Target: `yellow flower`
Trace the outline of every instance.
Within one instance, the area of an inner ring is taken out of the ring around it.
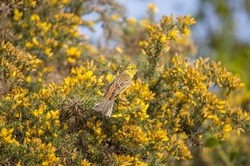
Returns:
[[[183,33],[185,35],[189,35],[190,33],[190,32],[189,28],[185,27],[184,26]]]
[[[0,117],[0,126],[4,126],[5,125],[5,121],[1,115]]]
[[[51,115],[49,111],[46,115],[46,120],[47,120],[51,119]]]
[[[137,22],[136,18],[130,18],[126,21],[130,24],[135,24]]]
[[[21,166],[21,162],[20,161],[15,165],[17,166]]]
[[[57,0],[52,0],[52,4],[58,3],[57,2]]]
[[[53,49],[47,47],[46,49],[45,47],[44,54],[48,55],[48,57],[51,57],[53,54],[54,53],[50,51]]]
[[[31,7],[35,7],[36,5],[36,0],[29,0],[30,4]]]
[[[5,137],[11,134],[13,134],[11,133],[15,130],[13,128],[9,130],[5,128],[2,128],[0,135],[0,136]]]
[[[39,113],[39,110],[35,109],[37,110],[32,111],[31,113],[36,117],[38,117]]]
[[[116,15],[112,15],[111,18],[113,21],[117,21],[120,17],[121,16],[114,14]]]
[[[94,23],[93,21],[89,21],[88,24],[89,27],[93,27]]]
[[[26,47],[29,48],[33,47],[35,45],[31,43],[32,42],[26,41],[25,44]]]
[[[39,43],[36,38],[37,37],[33,37],[32,40],[32,41],[34,44],[34,45],[38,46],[39,44]]]
[[[49,166],[49,162],[47,161],[43,161],[41,165],[42,166]]]
[[[117,70],[116,65],[112,63],[111,66],[114,71],[116,71]]]
[[[166,35],[164,35],[160,38],[160,42],[163,43],[165,42],[167,38]]]
[[[122,53],[122,49],[121,48],[117,46],[116,49],[116,50],[118,53]]]
[[[191,24],[195,24],[196,22],[194,18],[193,19],[190,13],[188,16],[184,16],[184,24],[188,25]]]
[[[22,28],[27,28],[29,25],[30,24],[24,23],[22,24]]]
[[[141,47],[147,47],[149,44],[145,41],[140,41],[139,44]]]
[[[106,80],[109,82],[111,82],[113,78],[112,75],[108,74],[106,76]]]
[[[93,130],[95,131],[97,135],[101,135],[101,128],[99,127]]]
[[[120,113],[118,114],[111,115],[113,116],[111,117],[117,118],[118,117],[122,117],[122,114]]]
[[[29,83],[31,82],[31,77],[29,76],[26,77],[26,82]]]
[[[14,128],[7,130],[9,129],[3,128],[2,129],[0,133],[0,137],[5,143],[9,144],[13,144],[13,143],[18,145],[18,142],[14,139],[10,138],[12,137],[12,134],[14,130]]]
[[[34,14],[30,17],[30,21],[40,21],[40,17],[36,14]]]
[[[87,125],[86,123],[87,127],[88,127],[92,129],[94,128],[94,124],[88,121],[87,120]]]
[[[67,63],[68,62],[73,64],[76,63],[76,60],[70,57],[68,57],[67,59]]]
[[[38,135],[42,136],[43,134],[44,136],[44,131],[42,129],[38,129],[37,133],[38,131]]]
[[[54,123],[55,124],[58,126],[60,125],[60,121],[59,120],[55,120]]]
[[[169,36],[175,40],[177,39],[177,36],[179,32],[177,29],[174,29],[169,32]]]
[[[95,89],[96,93],[101,96],[103,96],[103,94],[99,89]]]
[[[19,9],[14,9],[14,18],[13,19],[17,21],[18,20],[22,17],[23,13],[18,10]]]
[[[139,22],[139,23],[142,27],[147,28],[149,24],[149,20],[148,19],[144,19]]]
[[[100,58],[98,58],[102,64],[105,64],[106,61],[103,55],[100,55]]]
[[[42,28],[44,33],[45,33],[51,28],[52,24],[50,23],[44,22],[40,22],[36,25],[39,25],[37,26]]]
[[[18,34],[18,39],[22,39],[23,38],[23,34]]]
[[[65,4],[69,3],[69,0],[63,0],[61,1],[64,5]]]
[[[224,124],[223,131],[226,132],[230,132],[232,130],[232,126],[230,124],[226,124],[225,126]]]
[[[65,123],[64,122],[63,129],[66,130],[68,129],[68,125]]]
[[[82,52],[78,51],[76,47],[69,47],[71,48],[67,48],[66,51],[67,54],[72,57],[79,58],[81,53]]]
[[[156,13],[160,11],[156,8],[154,3],[150,3],[148,6],[149,9],[154,13]]]
[[[55,119],[59,119],[60,111],[58,110],[52,111],[54,110],[50,111],[49,111],[46,116],[46,120],[52,119],[57,120]]]
[[[85,159],[81,161],[81,166],[91,166],[91,163],[89,162]]]

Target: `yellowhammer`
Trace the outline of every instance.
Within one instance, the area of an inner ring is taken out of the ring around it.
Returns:
[[[116,97],[128,88],[128,87],[131,83],[131,81],[133,77],[136,73],[136,67],[134,64],[130,64],[130,65],[126,67],[124,71],[117,77],[114,79],[108,87],[102,100],[93,107],[94,110],[102,112],[105,115],[111,117],[112,113],[113,106],[115,98]]]

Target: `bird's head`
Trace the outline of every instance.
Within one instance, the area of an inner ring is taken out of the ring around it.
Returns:
[[[136,69],[136,65],[135,64],[131,64],[129,65],[125,68],[125,72],[128,73],[131,78],[135,75],[137,70]]]

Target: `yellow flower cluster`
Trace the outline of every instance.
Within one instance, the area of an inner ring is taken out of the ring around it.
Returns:
[[[45,20],[41,19],[38,14],[34,14],[30,16],[29,22],[26,23],[26,20],[23,20],[24,24],[28,24],[26,25],[31,26],[29,32],[28,32],[30,36],[30,40],[26,40],[25,43],[26,48],[32,52],[32,53],[36,53],[35,49],[39,48],[44,50],[44,54],[50,58],[51,57],[58,51],[58,49],[62,48],[68,45],[67,42],[62,43],[59,38],[66,38],[67,36],[71,36],[73,40],[73,38],[78,38],[79,36],[77,29],[77,28],[81,23],[82,25],[82,20],[77,16],[73,14],[69,13],[59,12],[60,13],[56,13],[52,14],[53,18]],[[66,49],[66,54],[67,54],[72,58],[74,59],[79,58],[80,54],[79,50],[78,52],[77,52],[75,47],[70,47]],[[71,59],[67,59],[71,62],[74,61]],[[59,20],[63,20],[62,22]],[[56,24],[53,22],[57,22]],[[50,0],[49,5],[51,2]]]
[[[178,160],[182,159],[183,160],[192,158],[191,152],[190,151],[184,141],[175,134],[173,135],[172,135],[167,147],[166,150],[173,156]]]
[[[10,81],[12,83],[17,85],[19,83],[24,81],[23,78],[24,80],[25,70],[26,72],[30,71],[29,72],[36,69],[40,63],[40,61],[35,57],[37,56],[32,56],[29,54],[24,52],[19,49],[17,49],[10,43],[9,42],[7,43],[2,42],[1,44],[0,51],[1,58],[0,59],[0,66],[1,68],[0,73],[3,73],[3,78],[2,79]]]
[[[148,166],[148,164],[146,162],[140,161],[139,156],[140,158],[140,154],[138,154],[134,156],[126,155],[127,156],[123,155],[118,155],[114,154],[114,157],[116,161],[115,160],[115,164],[121,165],[122,166],[137,165],[144,166]]]
[[[24,12],[21,12],[17,9],[14,10],[14,15],[13,19],[16,21],[17,21],[22,17],[23,13]]]
[[[11,104],[11,109],[15,110],[16,109],[21,109],[26,107],[26,108],[30,106],[31,104],[30,105],[30,100],[26,95],[28,94],[28,90],[26,89],[21,88],[23,87],[15,87],[17,88],[13,88],[9,94],[4,98],[6,102],[11,102],[12,106]],[[22,113],[17,111],[13,112],[16,114],[13,114],[17,117],[21,117],[22,115]]]
[[[41,10],[37,11],[33,11],[32,9],[29,9],[30,14],[24,14],[25,11],[21,11],[18,8],[14,9],[14,14],[13,18],[16,22],[10,23],[11,27],[19,32],[18,36],[15,40],[33,55],[39,55],[38,57],[46,61],[56,59],[66,59],[69,63],[74,64],[81,54],[85,44],[89,45],[88,42],[82,44],[81,41],[85,41],[88,39],[83,35],[79,34],[78,30],[79,26],[83,25],[84,21],[80,16],[73,13],[65,12],[64,8],[70,1],[65,1],[61,3],[60,1],[45,1],[39,4],[39,6],[46,5],[46,12]],[[31,0],[33,1],[29,1],[31,6],[33,7],[36,5],[36,1]],[[21,3],[27,3],[26,1]],[[88,49],[83,51],[88,51]],[[22,29],[21,31],[18,29]]]
[[[92,62],[85,61],[85,66],[73,68],[71,71],[72,77],[68,77],[64,79],[64,83],[63,84],[60,88],[61,90],[64,94],[68,94],[70,91],[76,87],[78,87],[82,89],[82,93],[83,92],[86,90],[87,90],[96,85],[103,86],[104,84],[100,76],[100,78],[95,77],[97,76],[92,73],[96,70],[96,66],[93,64],[93,60]],[[100,93],[100,90],[96,89],[95,89],[98,94]],[[86,96],[87,98],[87,95]]]
[[[81,52],[79,50],[78,51],[76,47],[69,47],[71,48],[67,48],[66,51],[66,52],[69,57],[68,56],[67,61],[71,63],[75,63],[77,61],[75,59],[80,57]]]
[[[150,3],[148,6],[148,7],[153,13],[157,13],[158,11],[158,10],[155,5],[154,3]]]
[[[143,84],[138,80],[137,80],[126,90],[127,94],[137,94],[132,96],[128,96],[131,100],[132,98],[131,102],[127,103],[125,101],[118,104],[118,108],[119,114],[115,114],[115,111],[113,117],[117,118],[122,117],[128,122],[132,115],[132,119],[137,119],[141,121],[142,121],[148,118],[149,116],[146,111],[149,105],[147,102],[151,101],[154,99],[154,95],[149,89],[149,85],[147,84]]]
[[[56,165],[59,163],[60,159],[60,157],[57,157],[55,153],[57,149],[51,144],[53,143],[47,143],[49,144],[43,143],[41,139],[33,137],[32,139],[28,145],[29,145],[32,152],[41,160],[41,164],[36,165],[38,166],[51,165]],[[58,165],[62,166],[62,164],[60,164]]]
[[[13,128],[8,130],[9,129],[3,128],[2,128],[0,133],[0,137],[1,139],[0,144],[2,143],[11,144],[15,144],[16,146],[20,146],[19,142],[12,137],[12,134],[14,130]]]
[[[238,135],[248,129],[249,119],[249,114],[243,111],[239,108],[234,108],[225,101],[218,99],[218,97],[209,90],[215,85],[228,90],[228,94],[238,88],[244,86],[238,78],[234,76],[224,68],[214,61],[210,62],[206,59],[198,58],[195,63],[190,63],[189,59],[185,59],[181,56],[177,55],[173,57],[161,59],[161,57],[165,56],[169,49],[169,41],[178,39],[179,34],[189,34],[189,26],[196,22],[190,15],[182,17],[180,15],[175,22],[172,16],[163,16],[160,25],[156,24],[148,26],[149,35],[149,39],[140,42],[142,52],[148,60],[149,64],[143,77],[150,83],[149,87],[151,92],[155,94],[154,99],[146,110],[149,115],[150,127],[144,126],[143,130],[147,135],[147,141],[152,144],[163,161],[168,156],[164,155],[164,149],[177,159],[184,159],[193,158],[185,142],[186,140],[190,140],[194,146],[202,146],[204,138],[213,137],[221,139],[225,139],[226,134],[234,129],[237,130]],[[168,136],[166,137],[153,138],[158,132]],[[241,119],[241,125],[239,125],[239,121],[234,119]],[[154,144],[155,140],[159,140],[157,144]],[[154,128],[157,132],[152,132]],[[235,115],[238,111],[239,116]]]
[[[141,127],[136,125],[130,125],[124,124],[126,125],[123,125],[121,130],[118,130],[118,132],[116,132],[114,136],[115,136],[116,140],[120,141],[123,144],[129,147],[138,148],[144,146],[148,144],[147,134],[143,132]]]
[[[225,139],[225,134],[233,129],[234,124],[237,123],[234,119],[242,119],[242,125],[235,127],[240,134],[249,122],[249,114],[238,109],[233,108],[226,103],[226,101],[220,100],[208,89],[212,84],[210,83],[223,80],[231,80],[229,85],[227,81],[219,82],[223,88],[234,90],[234,87],[241,87],[242,85],[238,78],[234,76],[221,67],[213,61],[209,63],[207,61],[200,58],[194,64],[190,63],[188,59],[184,60],[181,56],[176,55],[171,62],[159,80],[161,83],[161,93],[156,93],[156,97],[158,101],[158,105],[155,105],[154,111],[152,115],[158,119],[160,125],[164,126],[168,126],[168,131],[170,138],[173,133],[172,137],[179,133],[186,135],[191,133],[192,137],[190,139],[195,142],[203,138],[197,127],[202,126],[207,129],[206,132],[211,132],[213,136],[221,139]],[[177,141],[177,142],[170,144],[168,142],[168,151],[178,159],[190,158],[191,156],[189,151],[184,143]],[[179,152],[173,151],[169,147],[174,147],[178,145],[182,148]],[[237,112],[239,113],[241,118],[235,117]],[[179,138],[171,139],[171,141],[176,140],[181,140],[181,137]],[[181,156],[175,156],[175,154],[179,154]],[[188,154],[185,158],[183,154]],[[184,136],[182,139],[187,139]]]
[[[195,21],[191,16],[192,15],[181,17],[180,15],[176,21],[175,21],[172,15],[170,16],[163,16],[160,21],[160,24],[156,24],[150,25],[148,27],[149,36],[148,40],[144,40],[140,41],[139,45],[140,45],[142,53],[146,56],[148,60],[151,65],[151,67],[147,76],[148,77],[152,79],[153,78],[152,76],[156,69],[157,62],[158,64],[160,59],[160,58],[167,54],[170,48],[169,46],[170,46],[169,42],[172,40],[177,40],[177,38],[183,34],[184,34],[184,28],[187,35],[186,30],[190,28],[188,27],[196,22]]]
[[[86,126],[91,129],[93,130],[95,137],[94,135],[90,141],[92,141],[90,142],[97,144],[95,145],[100,145],[104,138],[105,140],[106,136],[103,132],[101,126],[102,126],[102,122],[98,121],[97,120],[96,124],[91,123],[93,122],[87,121]],[[91,121],[95,121],[96,119],[96,118],[94,115],[91,119]]]
[[[216,83],[219,87],[228,88],[227,96],[230,92],[237,90],[236,89],[236,88],[245,86],[244,85],[244,83],[242,83],[238,77],[233,76],[233,74],[227,71],[226,68],[220,66],[221,64],[221,62],[217,62],[217,63],[213,61],[211,63],[207,64],[208,59],[204,59],[199,58],[196,63],[196,67],[204,73],[205,72],[204,69],[209,69],[209,73],[208,71],[207,74],[208,80],[210,80]],[[216,76],[219,75],[220,75],[220,77]]]
[[[179,16],[177,17],[177,21],[176,23],[181,25],[177,25],[182,28],[180,29],[184,35],[188,35],[190,32],[189,25],[195,24],[196,23],[195,19],[190,16],[192,15],[187,15],[189,16],[185,16],[181,17],[183,16]]]

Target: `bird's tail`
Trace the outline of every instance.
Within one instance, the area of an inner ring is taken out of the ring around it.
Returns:
[[[101,102],[98,103],[92,108],[96,111],[102,112],[104,115],[111,117],[112,113],[112,111],[114,103],[114,99],[109,100],[105,98],[103,98]]]

